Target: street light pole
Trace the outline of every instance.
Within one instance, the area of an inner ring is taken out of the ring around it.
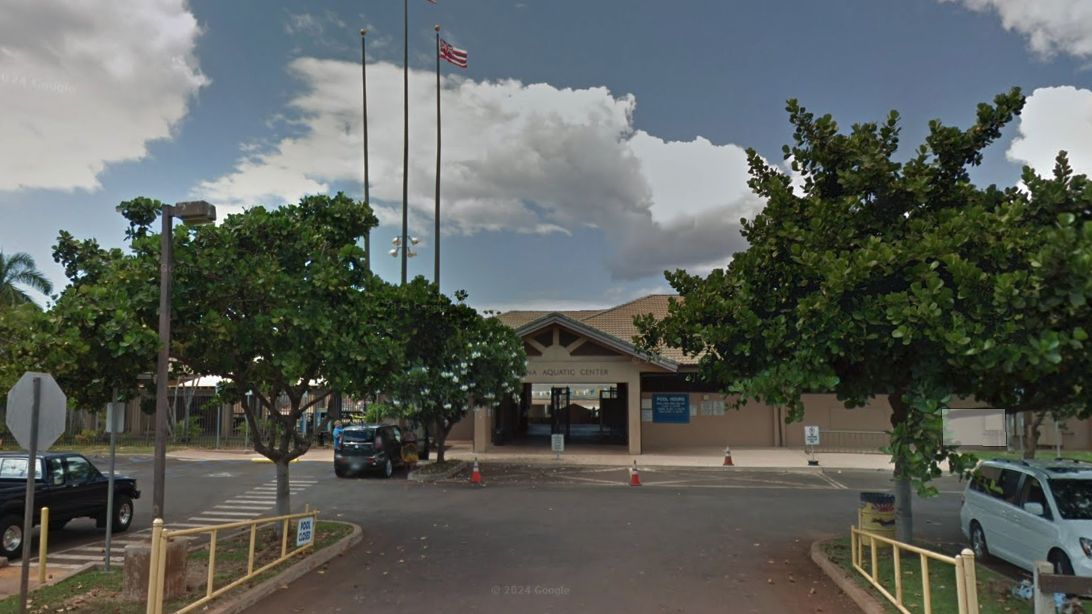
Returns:
[[[158,326],[160,347],[157,362],[156,389],[154,468],[153,475],[153,519],[162,519],[164,515],[166,449],[167,425],[167,399],[170,333],[170,312],[173,256],[172,243],[172,218],[174,206],[164,205],[161,212],[160,293]]]
[[[162,206],[161,215],[160,290],[159,313],[159,349],[156,380],[155,445],[153,479],[153,519],[164,519],[164,508],[168,402],[167,398],[171,328],[170,313],[173,264],[172,218],[178,218],[188,225],[208,223],[215,221],[216,217],[215,207],[204,201],[191,201]]]

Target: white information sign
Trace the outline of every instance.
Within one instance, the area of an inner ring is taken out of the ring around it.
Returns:
[[[105,433],[124,433],[125,404],[121,402],[112,402],[107,404],[106,409],[106,416]]]
[[[309,544],[313,541],[314,535],[314,517],[309,516],[309,517],[300,518],[297,525],[297,529],[296,546],[299,547]]]
[[[551,435],[551,443],[552,451],[559,453],[564,452],[564,435],[559,433]]]
[[[816,446],[820,445],[820,430],[819,426],[804,426],[804,438],[806,446]]]

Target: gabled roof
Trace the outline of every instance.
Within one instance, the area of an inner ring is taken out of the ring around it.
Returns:
[[[679,363],[671,358],[661,355],[655,355],[651,356],[639,350],[632,341],[622,339],[599,328],[590,325],[585,321],[581,321],[561,312],[546,312],[545,314],[514,328],[517,335],[521,337],[526,337],[556,325],[560,326],[621,354],[631,356],[673,372],[678,371]]]
[[[554,314],[563,316],[598,332],[603,333],[637,351],[632,341],[639,333],[633,322],[635,316],[649,314],[658,320],[666,317],[671,299],[681,300],[677,295],[655,294],[639,298],[615,307],[599,310],[561,311],[509,311],[496,316],[501,322],[516,330],[521,336],[526,336],[521,330],[527,325]],[[682,365],[691,366],[697,364],[697,358],[686,356],[678,348],[666,347],[661,349],[659,357],[677,366]],[[648,359],[641,355],[642,359]]]

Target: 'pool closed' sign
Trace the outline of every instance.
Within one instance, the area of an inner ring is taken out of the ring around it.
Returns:
[[[688,394],[653,394],[652,399],[653,423],[673,423],[678,424],[689,423],[690,411]]]
[[[309,544],[313,541],[314,533],[314,517],[305,517],[299,519],[297,526],[297,533],[296,546],[299,547]]]

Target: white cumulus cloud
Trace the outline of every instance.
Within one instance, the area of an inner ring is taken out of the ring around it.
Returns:
[[[570,89],[510,80],[490,82],[446,75],[443,80],[443,150],[442,201],[444,232],[467,235],[487,231],[569,234],[582,227],[600,228],[613,252],[607,265],[617,278],[633,278],[661,273],[664,269],[727,261],[731,254],[744,246],[739,233],[739,218],[752,215],[762,204],[746,187],[747,167],[744,151],[735,145],[717,145],[702,137],[686,142],[668,142],[633,128],[634,98],[628,95],[618,96],[604,88]],[[362,130],[359,64],[300,57],[288,69],[304,84],[300,94],[290,102],[299,130],[264,150],[247,152],[230,172],[197,185],[194,194],[226,205],[277,204],[295,201],[304,194],[326,191],[336,182],[359,182],[362,175]],[[402,191],[402,67],[380,62],[368,65],[370,190],[382,222],[399,222]],[[435,74],[411,69],[409,203],[416,228],[429,228],[434,204],[435,144]]]
[[[183,0],[100,1],[70,0],[6,0],[0,4],[0,144],[0,190],[10,191],[29,188],[62,189],[97,189],[99,174],[111,163],[144,158],[149,141],[170,137],[176,124],[185,116],[190,99],[206,82],[193,51],[201,29]]]
[[[1009,159],[1030,166],[1041,175],[1051,175],[1056,155],[1062,150],[1067,152],[1071,164],[1076,172],[1092,175],[1092,91],[1068,86],[1037,88],[1027,99],[1018,126],[1019,132],[1006,152]]]
[[[1092,57],[1092,3],[1088,0],[941,0],[948,2],[958,2],[975,11],[996,13],[1000,18],[1003,26],[1006,30],[1018,32],[1026,38],[1031,49],[1040,55],[1049,56],[1059,53],[1064,53],[1080,58]]]

